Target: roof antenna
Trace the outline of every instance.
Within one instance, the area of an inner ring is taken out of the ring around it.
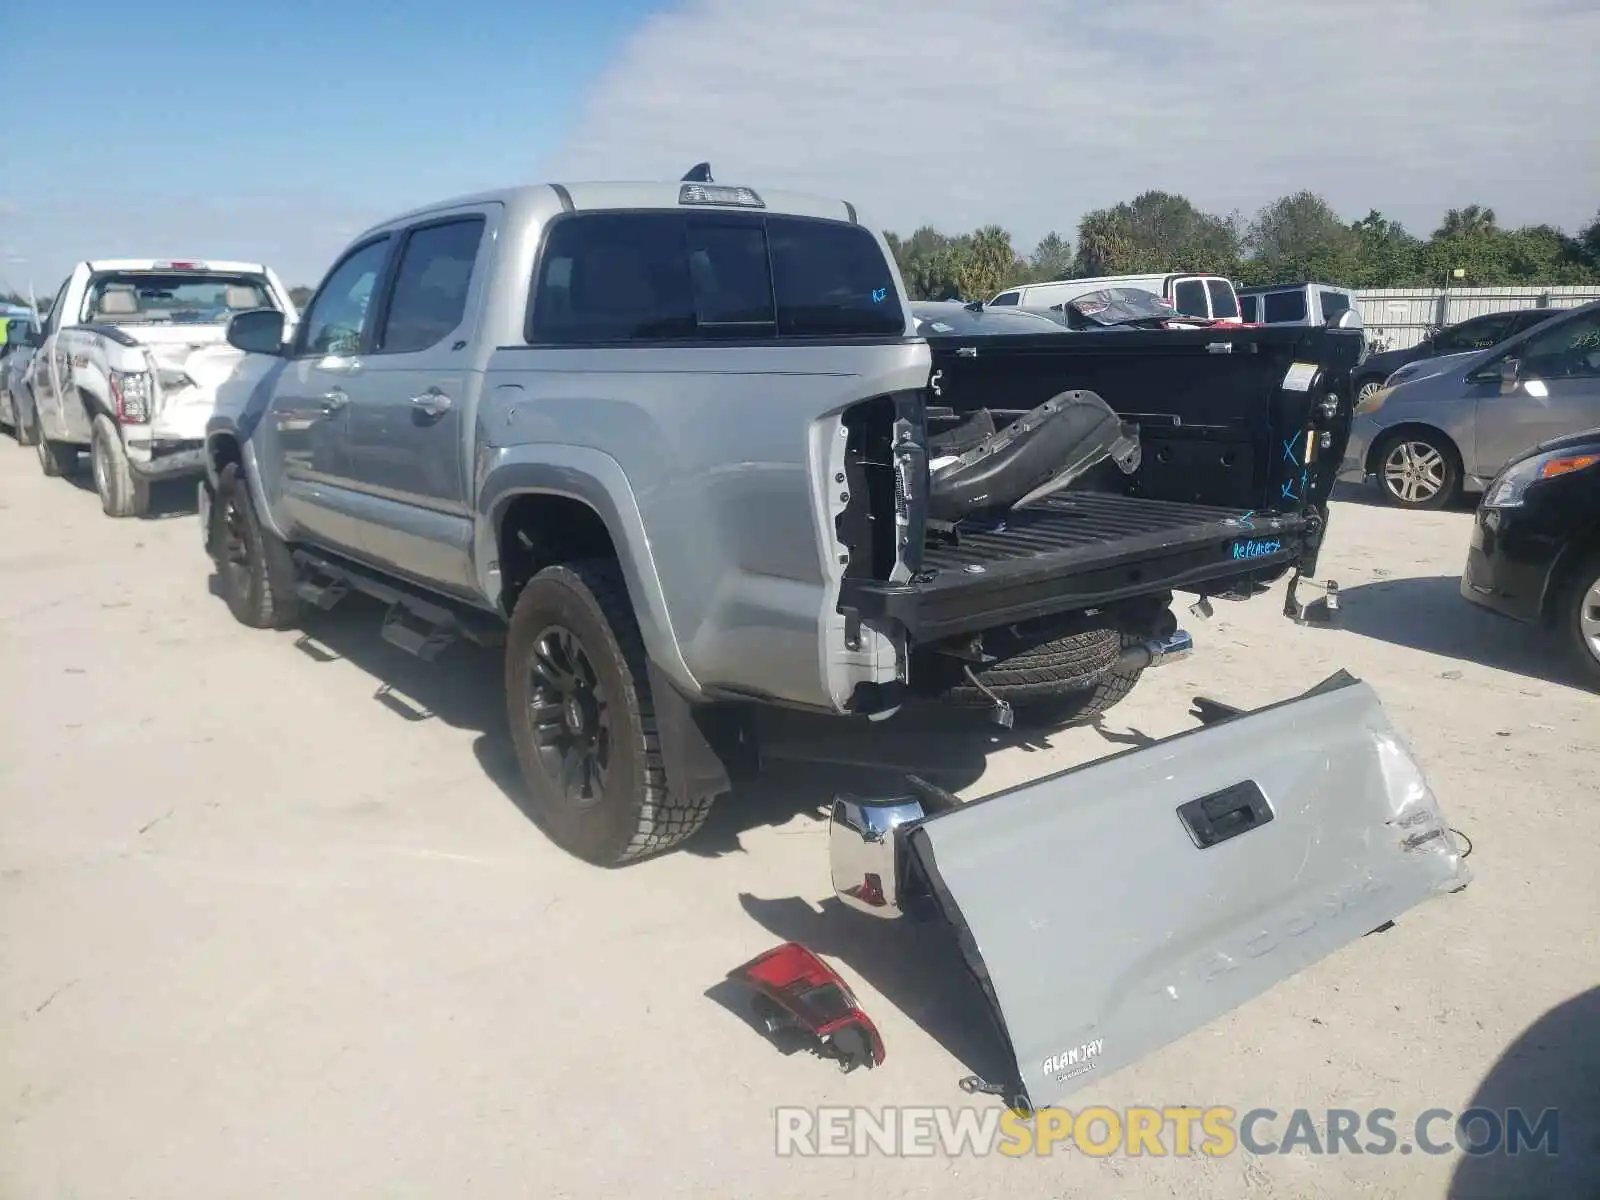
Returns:
[[[681,182],[700,183],[713,183],[709,162],[702,162],[695,165],[687,174],[683,176]]]

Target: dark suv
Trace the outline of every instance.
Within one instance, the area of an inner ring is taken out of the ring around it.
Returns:
[[[1368,356],[1360,366],[1355,383],[1358,401],[1381,388],[1390,374],[1409,363],[1456,353],[1488,349],[1558,314],[1558,310],[1546,307],[1505,311],[1474,317],[1439,330],[1411,347],[1381,352]]]

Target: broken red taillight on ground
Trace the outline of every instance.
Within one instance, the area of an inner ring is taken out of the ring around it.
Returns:
[[[875,1026],[860,1008],[852,992],[837,973],[803,945],[791,941],[771,949],[730,972],[728,978],[748,984],[758,992],[753,1007],[768,1036],[779,1036],[787,1032],[805,1031],[817,1040],[823,1053],[838,1060],[842,1070],[847,1072],[860,1065],[877,1066],[885,1060],[884,1044]]]

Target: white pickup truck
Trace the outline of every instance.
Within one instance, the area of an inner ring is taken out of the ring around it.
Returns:
[[[202,474],[205,425],[216,412],[242,408],[264,373],[258,356],[247,356],[225,343],[227,322],[237,312],[266,308],[281,311],[290,325],[298,318],[287,288],[270,268],[255,263],[184,260],[117,259],[79,262],[58,293],[44,328],[35,335],[39,358],[32,389],[32,422],[44,474],[59,476],[74,470],[79,450],[90,450],[95,486],[105,512],[113,517],[142,516],[148,511],[152,481]]]

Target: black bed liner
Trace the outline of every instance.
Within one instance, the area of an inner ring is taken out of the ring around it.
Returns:
[[[1292,564],[1298,556],[1303,517],[1093,492],[1074,492],[1050,498],[1029,509],[1014,512],[997,528],[962,531],[954,544],[930,539],[919,576],[904,584],[847,578],[841,596],[841,608],[868,618],[889,618],[901,622],[915,641],[929,641],[1171,589],[1189,590],[1245,575],[1268,574]]]

